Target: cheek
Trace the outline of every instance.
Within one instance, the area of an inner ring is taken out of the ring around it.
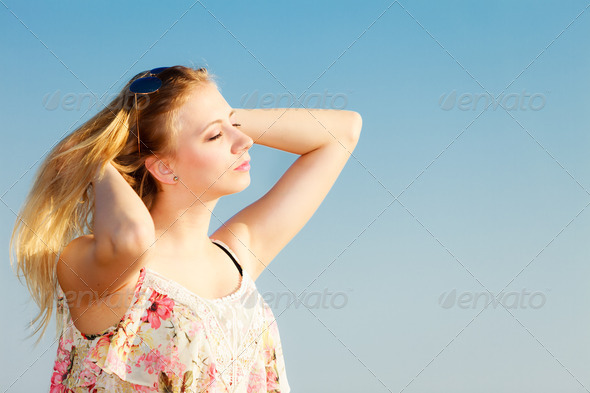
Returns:
[[[184,158],[183,165],[184,171],[188,172],[193,177],[199,179],[208,180],[212,178],[217,179],[222,174],[225,169],[224,164],[220,158],[220,154],[212,149],[202,149],[198,150],[194,149],[192,150],[187,150],[185,155],[181,158]]]

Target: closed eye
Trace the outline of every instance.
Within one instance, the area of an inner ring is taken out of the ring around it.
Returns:
[[[215,140],[221,137],[223,133],[220,132],[220,133],[215,136],[211,138],[209,138],[210,141]]]
[[[219,138],[224,134],[221,131],[220,133],[211,138],[208,139],[211,141],[215,140]],[[237,127],[241,126],[241,124],[237,123],[233,124],[232,125],[236,127]]]

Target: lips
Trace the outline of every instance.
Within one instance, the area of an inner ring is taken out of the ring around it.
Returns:
[[[247,160],[245,161],[237,167],[234,169],[237,170],[243,169],[249,166],[249,164],[250,160]]]

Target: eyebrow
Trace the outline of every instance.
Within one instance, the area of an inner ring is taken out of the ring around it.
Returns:
[[[210,127],[215,124],[220,123],[224,120],[220,119],[219,119],[211,122],[205,126],[201,133],[203,133],[209,129],[209,127]],[[232,111],[230,112],[228,117],[230,117],[234,114],[236,113],[236,109],[232,109]]]

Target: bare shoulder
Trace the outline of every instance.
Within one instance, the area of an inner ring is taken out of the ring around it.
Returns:
[[[56,271],[58,282],[64,291],[80,291],[85,292],[90,291],[100,297],[115,293],[135,282],[138,278],[140,269],[145,263],[146,255],[142,254],[139,258],[134,254],[119,252],[112,255],[112,260],[107,263],[97,261],[98,245],[93,234],[80,236],[70,241],[64,248],[60,254],[57,262]],[[109,249],[105,254],[110,253]]]
[[[92,256],[92,247],[94,246],[93,235],[83,235],[72,240],[65,246],[59,255],[59,258],[57,262],[56,271],[58,281],[63,290],[66,291],[75,290],[81,286],[77,277],[80,269],[80,265],[89,260]]]
[[[61,252],[56,268],[57,279],[61,288],[64,292],[72,318],[77,329],[86,334],[96,334],[119,322],[128,308],[131,302],[135,285],[139,277],[137,272],[131,270],[128,274],[113,278],[111,267],[103,267],[95,263],[95,257],[96,243],[93,235],[83,235],[70,241]]]
[[[254,263],[255,259],[251,251],[249,231],[247,227],[238,223],[232,223],[228,221],[215,231],[209,238],[219,240],[228,246],[237,257],[240,264],[248,273],[254,281],[257,279],[261,271],[254,268]]]

